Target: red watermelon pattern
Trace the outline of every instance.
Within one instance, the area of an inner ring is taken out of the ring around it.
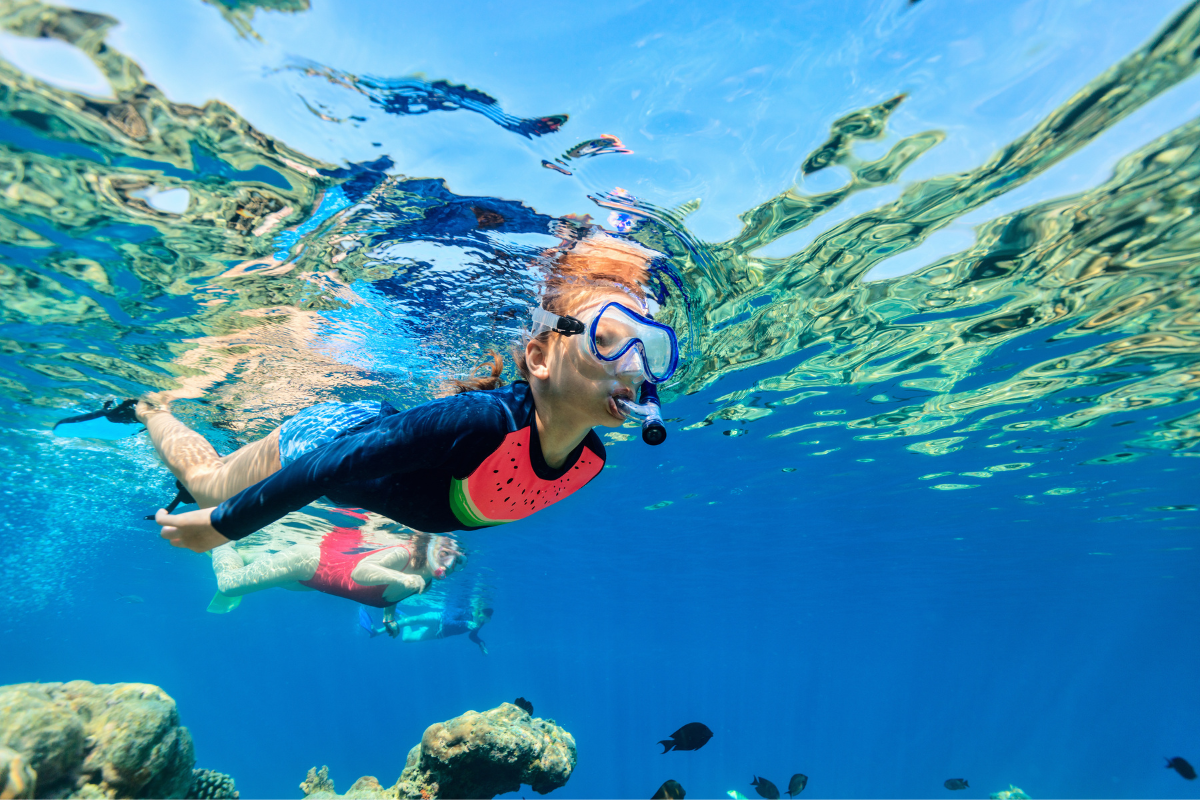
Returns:
[[[507,435],[499,448],[485,459],[465,480],[453,479],[450,488],[450,506],[463,526],[474,527],[499,525],[522,519],[566,497],[587,483],[603,469],[603,461],[586,447],[574,465],[556,480],[544,480],[535,474],[530,457],[531,427],[525,427]]]

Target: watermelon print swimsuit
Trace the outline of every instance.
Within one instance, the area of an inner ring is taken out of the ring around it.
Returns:
[[[421,531],[435,533],[475,529],[517,521],[572,494],[600,473],[605,461],[605,447],[592,430],[557,470],[545,464],[536,430],[532,392],[527,382],[518,382],[498,390],[466,392],[401,411],[386,404],[324,404],[303,411],[280,428],[281,470],[221,503],[212,513],[211,524],[226,538],[238,540],[325,495],[337,505],[369,510]]]

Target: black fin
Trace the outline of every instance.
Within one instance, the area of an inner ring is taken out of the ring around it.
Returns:
[[[108,410],[103,415],[108,421],[123,424],[137,424],[136,412],[137,398],[127,398],[119,404]],[[111,405],[111,401],[106,404],[106,409]]]
[[[111,399],[105,401],[99,410],[64,418],[54,422],[53,431],[59,436],[58,428],[64,424],[83,423],[96,423],[80,429],[80,433],[66,434],[72,436],[81,436],[85,438],[118,439],[140,432],[126,430],[123,426],[129,424],[138,424],[135,411],[137,400],[132,397],[118,403]],[[104,423],[113,423],[122,427],[109,428]]]
[[[183,484],[177,480],[176,482],[177,492],[175,498],[163,509],[168,513],[173,513],[180,504],[197,504],[197,502]],[[155,520],[155,514],[143,516],[143,520]]]
[[[674,740],[671,739],[667,740],[663,740],[657,743],[664,746],[663,754],[669,752],[673,748],[675,744]]]
[[[65,424],[85,422],[97,419],[106,416],[112,408],[114,401],[107,399],[100,410],[70,417],[64,418],[57,421],[54,426],[55,430],[60,425]]]

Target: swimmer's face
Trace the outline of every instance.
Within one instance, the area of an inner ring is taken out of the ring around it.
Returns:
[[[465,557],[454,540],[444,537],[438,537],[433,556],[430,560],[429,568],[435,578],[444,578],[454,571],[460,568],[465,560]]]
[[[618,427],[625,419],[614,398],[623,397],[636,402],[636,391],[645,378],[639,369],[613,373],[612,367],[597,360],[589,351],[585,335],[571,336],[552,335],[547,346],[535,341],[527,347],[527,359],[533,376],[544,379],[543,394],[552,397],[563,415],[574,417],[571,421],[591,426]],[[607,303],[615,302],[640,313],[638,306],[627,294],[615,291],[597,296],[571,311],[571,315],[586,322]],[[598,341],[605,333],[602,328],[597,331]]]

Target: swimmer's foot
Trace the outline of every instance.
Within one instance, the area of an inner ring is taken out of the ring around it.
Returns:
[[[135,408],[138,402],[135,398],[129,398],[114,406],[112,401],[106,401],[104,408],[104,418],[110,422],[124,424],[136,424],[139,420],[135,413]]]
[[[150,417],[162,413],[169,413],[169,398],[160,393],[150,393],[133,400],[127,400],[122,406],[128,403],[134,404],[136,420],[145,424]]]

